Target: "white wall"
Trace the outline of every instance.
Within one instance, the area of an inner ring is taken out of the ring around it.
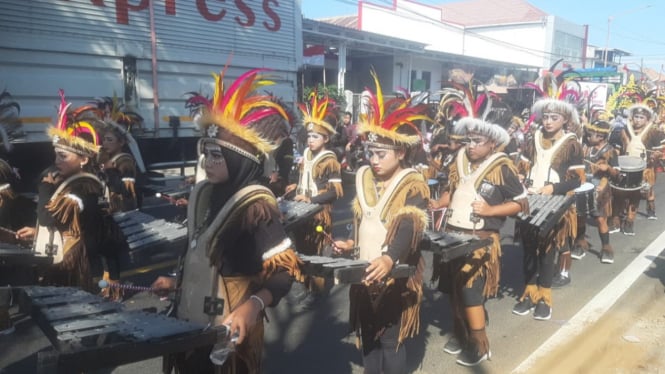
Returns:
[[[396,7],[361,3],[360,18],[362,30],[415,41],[427,44],[427,49],[438,51],[510,63],[541,67],[548,67],[560,57],[551,55],[554,50],[556,30],[574,35],[581,40],[584,36],[584,27],[569,22],[554,16],[548,16],[537,22],[487,27],[464,28],[460,26],[441,22],[441,9],[405,0],[395,0]],[[580,42],[580,56],[582,46]]]

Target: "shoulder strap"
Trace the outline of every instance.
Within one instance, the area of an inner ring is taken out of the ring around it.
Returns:
[[[64,189],[75,181],[80,180],[86,178],[90,179],[99,184],[100,189],[103,189],[103,185],[101,181],[95,175],[88,173],[77,173],[64,181],[58,186],[56,190],[51,197],[51,201],[52,200],[61,193]]]

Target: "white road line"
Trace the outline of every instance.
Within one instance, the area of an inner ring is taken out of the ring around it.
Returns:
[[[513,373],[527,373],[537,360],[558,347],[567,343],[582,333],[585,329],[599,320],[615,303],[626,291],[653,263],[653,258],[658,256],[665,247],[665,232],[663,232],[653,241],[615,278],[583,307],[565,324],[540,346],[517,367],[513,371]]]

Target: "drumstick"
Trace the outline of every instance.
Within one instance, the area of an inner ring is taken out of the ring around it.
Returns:
[[[168,201],[172,204],[175,204],[176,200],[170,196],[169,195],[158,192],[155,195],[156,198],[162,198]]]
[[[103,279],[98,282],[98,286],[102,289],[107,288],[114,288],[130,290],[142,292],[142,291],[155,292],[164,291],[163,289],[150,287],[130,285],[131,284],[111,283]],[[172,291],[174,290],[169,290]]]
[[[323,227],[321,225],[317,225],[316,227],[316,231],[324,235],[324,236],[330,243],[330,244],[334,245],[334,240],[331,235],[324,231]]]

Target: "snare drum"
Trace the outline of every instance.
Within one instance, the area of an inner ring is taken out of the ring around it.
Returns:
[[[587,183],[582,183],[582,185],[574,190],[575,194],[575,202],[578,215],[583,215],[592,214],[595,210],[595,186],[591,183]]]
[[[614,180],[610,182],[611,187],[620,190],[629,191],[640,190],[643,185],[643,173],[646,168],[646,161],[640,158],[633,156],[624,156],[618,156],[618,163],[620,171],[618,176]]]

